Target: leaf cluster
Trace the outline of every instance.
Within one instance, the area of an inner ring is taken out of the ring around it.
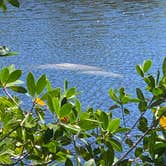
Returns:
[[[158,71],[156,77],[149,73],[152,64],[151,60],[144,61],[143,65],[137,65],[136,70],[146,84],[145,90],[141,90],[140,88],[136,88],[136,98],[127,93],[124,87],[117,89],[110,89],[109,92],[110,97],[114,104],[110,107],[109,111],[103,111],[99,109],[88,108],[82,111],[81,103],[78,98],[79,93],[75,87],[69,87],[67,81],[64,82],[64,88],[53,87],[45,74],[36,79],[33,73],[29,72],[25,82],[21,81],[22,70],[16,69],[13,64],[0,70],[0,88],[2,93],[0,93],[0,165],[61,165],[70,166],[74,165],[81,166],[116,166],[120,165],[129,166],[133,164],[138,165],[164,165],[166,154],[165,150],[166,144],[166,108],[165,104],[166,98],[166,57],[162,66],[162,74]],[[134,117],[137,113],[137,117],[133,126],[128,126],[127,122],[129,115]],[[122,117],[113,118],[114,111],[121,111]],[[28,96],[28,100],[22,102],[18,93]],[[134,131],[137,126],[137,135]],[[21,105],[26,104],[26,109]],[[131,103],[133,107],[127,107]],[[134,151],[133,155],[129,154]]]

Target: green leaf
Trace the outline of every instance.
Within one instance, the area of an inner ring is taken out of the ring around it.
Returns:
[[[102,165],[105,166],[111,166],[114,161],[114,150],[109,147],[109,149],[105,151],[103,151],[100,158],[100,162],[102,162]]]
[[[107,130],[113,133],[115,130],[116,132],[116,128],[117,130],[120,126],[120,119],[118,118],[112,120],[110,120],[109,123]]]
[[[68,130],[69,130],[74,133],[79,133],[81,130],[79,126],[77,125],[65,124],[64,123],[60,124],[63,126]]]
[[[7,67],[9,71],[9,73],[11,73],[15,71],[15,66],[13,64]]]
[[[113,89],[111,89],[109,90],[109,94],[111,98],[111,99],[117,102],[119,101],[119,100],[115,93]]]
[[[8,52],[7,54],[1,55],[0,56],[1,57],[14,56],[18,54],[18,52]],[[6,6],[6,5],[5,4],[5,6]],[[5,8],[5,10],[6,10],[6,9]]]
[[[143,64],[143,68],[144,74],[146,72],[151,68],[152,62],[151,60],[147,60],[146,61],[145,60]]]
[[[95,129],[95,128],[99,126],[100,123],[98,121],[90,119],[81,119],[79,123],[79,125],[82,129],[89,130]]]
[[[138,105],[139,110],[142,112],[146,111],[147,109],[147,102],[143,101],[141,101]]]
[[[141,154],[142,156],[143,150],[141,147],[137,147],[139,148],[136,148],[135,153],[135,157],[139,157]]]
[[[67,91],[66,96],[68,99],[74,97],[76,94],[76,89],[77,88],[73,87],[71,88]]]
[[[138,129],[143,132],[147,132],[146,131],[148,128],[148,122],[146,118],[145,117],[141,117],[139,121]]]
[[[126,144],[130,147],[134,146],[133,145],[133,141],[129,138],[128,137],[125,141]]]
[[[151,74],[149,77],[148,75],[149,83],[148,85],[153,88],[155,88],[155,79]]]
[[[51,82],[47,79],[46,78],[47,86],[46,84],[47,90],[48,91],[52,91],[52,87]]]
[[[71,103],[67,103],[63,105],[60,111],[60,116],[62,117],[66,116],[71,112],[72,108],[73,107]]]
[[[59,115],[59,111],[60,107],[59,100],[56,98],[49,95],[48,96],[48,104],[50,111],[54,114],[55,112],[58,116]]]
[[[94,159],[89,159],[91,160],[86,161],[83,166],[96,166],[95,161]]]
[[[142,89],[136,88],[136,91],[138,99],[143,100],[144,102],[145,99],[143,94],[141,90]]]
[[[164,77],[166,77],[166,57],[165,57],[162,65],[162,69]]]
[[[12,161],[9,154],[0,154],[0,163],[5,164],[3,165],[8,165],[8,164],[12,165],[13,162]]]
[[[20,78],[22,74],[22,71],[20,70],[16,70],[11,73],[10,74],[8,79],[7,82],[8,83],[14,82]]]
[[[4,12],[5,11],[6,11],[7,8],[6,5],[3,0],[0,0],[0,6]],[[0,56],[1,56],[1,55],[0,54]],[[2,56],[3,56],[3,55],[2,54]]]
[[[73,166],[72,162],[68,157],[65,163],[65,166]]]
[[[75,106],[78,113],[82,112],[81,111],[81,104],[79,100],[77,98],[75,101]]]
[[[21,123],[22,125],[23,126],[27,128],[32,128],[36,126],[37,124],[35,120],[32,115],[28,114],[27,113],[27,117],[26,115],[24,119]]]
[[[43,146],[43,147],[47,147],[48,151],[54,153],[55,153],[57,148],[58,144],[56,141],[52,141],[48,143]]]
[[[64,90],[65,92],[68,88],[68,81],[66,79],[64,82]]]
[[[158,143],[154,145],[154,150],[153,148],[154,152],[154,153],[158,154],[162,154],[163,153],[164,155],[166,147],[166,143]]]
[[[126,108],[124,108],[124,113],[126,114],[130,114],[130,111]]]
[[[8,0],[9,3],[16,7],[19,7],[20,5],[19,1],[17,0]]]
[[[160,88],[153,88],[152,92],[154,96],[158,96],[163,94],[163,90]]]
[[[5,86],[7,79],[8,81],[9,76],[9,72],[8,68],[4,67],[6,68],[3,68],[0,72],[0,80],[3,85],[4,86]]]
[[[21,93],[27,93],[27,91],[24,87],[20,86],[11,86],[10,89],[16,92]]]
[[[114,134],[117,133],[123,133],[127,132],[131,130],[130,128],[118,128],[114,133]]]
[[[113,149],[119,152],[122,152],[122,147],[121,143],[116,140],[111,138],[112,139],[106,140],[109,141],[110,144],[112,145]]]
[[[120,106],[115,104],[115,105],[110,106],[109,110],[113,110],[117,108],[120,108]]]
[[[23,81],[19,80],[14,81],[16,82],[7,83],[6,86],[7,87],[15,86],[18,85],[23,84]]]
[[[104,129],[106,130],[108,126],[108,116],[105,112],[101,112],[99,118],[100,121],[103,128]]]
[[[123,160],[119,162],[118,166],[131,166],[132,161],[129,160],[131,159],[123,159]],[[136,164],[135,166],[137,166]]]
[[[38,95],[43,91],[47,84],[46,75],[45,74],[41,76],[38,80],[36,84],[36,92]]]
[[[27,77],[27,86],[29,94],[34,97],[35,95],[36,88],[35,83],[34,77],[32,73],[30,72]]]
[[[140,65],[136,65],[136,70],[138,74],[142,77],[144,77],[144,73],[142,67]]]

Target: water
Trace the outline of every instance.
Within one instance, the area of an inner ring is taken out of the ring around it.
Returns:
[[[20,10],[10,6],[6,13],[0,13],[0,45],[8,45],[13,51],[17,51],[21,54],[15,57],[0,59],[0,66],[8,65],[12,63],[24,70],[23,80],[29,71],[34,72],[37,77],[42,73],[46,73],[54,86],[63,86],[63,82],[66,78],[72,86],[76,86],[81,93],[79,97],[83,104],[83,107],[91,106],[103,109],[107,111],[109,107],[112,103],[108,95],[108,91],[110,87],[116,88],[123,86],[127,88],[128,92],[132,93],[137,86],[142,87],[141,78],[137,77],[134,69],[136,64],[142,63],[144,59],[152,59],[154,66],[152,72],[156,70],[160,65],[166,53],[166,0],[102,0],[76,0],[54,0],[44,1],[40,0],[32,1],[34,0],[22,1]]]

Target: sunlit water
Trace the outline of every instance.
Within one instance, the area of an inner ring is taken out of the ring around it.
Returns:
[[[28,71],[32,71],[38,77],[41,73],[46,73],[54,86],[63,86],[63,82],[66,78],[71,86],[76,86],[81,93],[79,97],[82,102],[84,108],[91,106],[103,109],[107,111],[112,102],[109,98],[108,91],[110,87],[117,88],[123,86],[127,88],[127,91],[133,94],[136,86],[144,88],[140,78],[136,76],[135,65],[143,62],[144,59],[152,59],[154,66],[152,72],[156,70],[160,66],[163,59],[166,54],[166,1],[164,0],[99,0],[68,0],[64,1],[56,0],[45,1],[41,0],[32,1],[34,0],[25,1],[21,0],[21,9],[10,7],[6,13],[0,13],[0,45],[8,45],[13,51],[17,51],[21,54],[15,57],[0,59],[0,66],[8,65],[12,63],[24,70],[23,80],[25,78]]]

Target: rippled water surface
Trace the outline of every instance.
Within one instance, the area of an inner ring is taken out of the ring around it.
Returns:
[[[7,65],[12,63],[24,70],[24,79],[28,71],[32,71],[38,76],[44,72],[55,86],[62,86],[64,79],[69,80],[70,86],[76,86],[81,93],[80,98],[84,107],[91,106],[107,110],[111,103],[108,95],[108,91],[110,87],[116,88],[122,86],[126,87],[129,92],[132,92],[136,86],[142,87],[141,79],[137,77],[134,68],[137,63],[142,63],[142,60],[152,58],[154,65],[154,70],[160,66],[163,58],[166,54],[166,0],[112,0],[66,0],[62,1],[58,0],[49,0],[45,1],[41,0],[32,1],[34,0],[25,1],[21,0],[21,9],[10,7],[6,13],[0,13],[0,45],[8,45],[13,51],[18,51],[21,55],[14,57],[0,60],[0,66]]]

